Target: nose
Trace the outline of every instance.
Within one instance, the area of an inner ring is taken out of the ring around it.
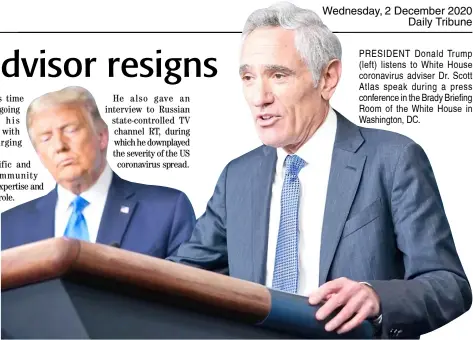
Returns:
[[[274,96],[271,87],[268,83],[268,81],[261,77],[254,85],[252,89],[253,90],[252,99],[252,104],[256,107],[262,108],[273,103],[274,101]]]
[[[51,142],[52,151],[55,153],[58,153],[67,150],[67,144],[65,140],[65,138],[62,133],[55,133],[57,134],[53,134]]]

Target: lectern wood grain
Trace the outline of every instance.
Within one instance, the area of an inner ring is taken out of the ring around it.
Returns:
[[[105,278],[119,282],[126,283],[162,294],[184,298],[206,306],[215,307],[223,311],[245,314],[247,318],[256,322],[262,320],[268,315],[271,305],[271,297],[267,289],[261,285],[215,273],[128,251],[108,246],[64,238],[54,238],[2,251],[2,290],[59,277],[64,275],[85,273],[89,275]]]
[[[80,242],[76,240],[55,238],[49,240],[32,243],[5,250],[1,252],[1,285],[2,291],[8,289],[60,277],[69,270],[78,257],[80,249]]]

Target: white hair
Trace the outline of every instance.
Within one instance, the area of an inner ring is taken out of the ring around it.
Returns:
[[[90,92],[84,88],[77,86],[71,86],[57,91],[47,93],[33,100],[27,109],[26,118],[28,133],[30,132],[31,124],[34,114],[49,108],[66,105],[74,105],[83,109],[89,113],[94,123],[98,122],[105,123],[101,117],[94,98]]]
[[[244,26],[242,38],[243,42],[249,34],[259,27],[280,27],[286,29],[295,30],[295,46],[304,62],[305,62],[311,73],[315,86],[317,86],[321,75],[322,70],[326,67],[331,60],[336,59],[341,60],[342,54],[342,50],[340,42],[336,35],[327,28],[317,14],[310,10],[300,8],[288,2],[280,2],[267,8],[259,9],[253,12],[248,18]]]

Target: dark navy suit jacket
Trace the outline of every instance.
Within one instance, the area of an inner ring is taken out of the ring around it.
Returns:
[[[414,338],[431,331],[454,319],[470,308],[472,300],[471,289],[456,251],[453,238],[430,163],[422,148],[407,137],[386,131],[359,127],[337,113],[337,129],[330,172],[321,237],[319,264],[319,284],[341,277],[370,283],[380,297],[383,317],[382,337],[401,338]],[[183,244],[176,255],[169,260],[223,273],[242,279],[265,284],[265,275],[271,194],[277,156],[276,148],[262,146],[228,163],[222,173],[204,214],[199,220],[190,241]]]
[[[109,245],[118,244],[120,248],[161,258],[169,256],[175,253],[181,243],[189,239],[195,224],[195,216],[193,208],[186,195],[182,192],[171,188],[133,183],[122,179],[114,173],[100,224],[96,242]],[[1,244],[2,250],[20,245],[54,237],[54,230],[55,208],[58,190],[54,189],[46,195],[11,209],[1,214]],[[125,209],[121,207],[128,207],[128,213]]]

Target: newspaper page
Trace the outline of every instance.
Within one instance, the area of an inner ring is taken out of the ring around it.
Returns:
[[[114,173],[131,182],[175,188],[186,193],[198,218],[203,214],[222,171],[230,161],[261,145],[250,110],[243,94],[240,74],[241,32],[249,13],[275,3],[270,1],[231,2],[215,1],[137,1],[84,1],[69,3],[58,1],[4,2],[0,7],[0,213],[45,195],[56,187],[56,181],[40,160],[28,134],[26,112],[31,102],[43,94],[70,86],[82,86],[94,96],[101,116],[107,125],[109,133],[107,160]],[[295,5],[315,11],[340,40],[342,47],[342,75],[329,104],[358,126],[392,131],[408,137],[420,145],[427,155],[435,175],[458,255],[469,279],[473,276],[472,225],[471,217],[473,184],[472,176],[473,76],[473,18],[471,1],[450,1],[294,1]],[[423,339],[468,338],[473,316],[470,310],[446,325],[422,337]]]

